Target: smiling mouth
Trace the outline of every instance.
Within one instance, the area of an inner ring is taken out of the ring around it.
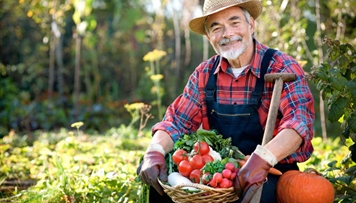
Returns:
[[[232,41],[225,43],[222,44],[222,46],[227,46],[232,45],[238,43],[239,39],[238,41]]]
[[[228,46],[233,45],[243,40],[240,39],[239,40],[235,40],[226,42],[220,44],[220,46]]]

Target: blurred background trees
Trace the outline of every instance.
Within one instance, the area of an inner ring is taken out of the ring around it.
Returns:
[[[152,105],[151,111],[154,116],[149,122],[156,122],[160,119],[159,109],[168,105],[180,94],[190,74],[200,62],[214,54],[205,38],[189,31],[188,24],[190,19],[201,12],[202,0],[71,0],[1,0],[0,8],[0,135],[3,136],[13,129],[19,132],[30,132],[38,129],[55,130],[62,127],[69,128],[71,123],[82,120],[87,124],[83,127],[88,131],[101,132],[113,127],[130,123],[131,117],[124,107],[127,103],[141,102]],[[256,37],[259,41],[289,54],[301,62],[306,72],[324,62],[327,48],[321,41],[326,37],[356,45],[356,1],[336,0],[325,1],[315,0],[272,0],[263,1],[264,11],[257,21]],[[325,104],[319,98],[319,91],[310,83],[316,102],[317,121],[315,128],[317,136],[337,136],[340,132],[339,124],[331,124],[323,115]],[[162,77],[159,88],[151,78],[150,63],[142,58],[155,49],[163,51],[167,54],[158,61]],[[158,92],[161,97],[157,99]]]

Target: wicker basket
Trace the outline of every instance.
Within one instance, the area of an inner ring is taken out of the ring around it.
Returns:
[[[163,188],[167,195],[176,203],[220,203],[233,202],[239,199],[235,192],[233,187],[227,188],[213,188],[205,185],[193,183],[191,184],[181,184],[174,187],[165,184],[158,180],[158,181]],[[185,187],[191,187],[197,190],[186,192]]]

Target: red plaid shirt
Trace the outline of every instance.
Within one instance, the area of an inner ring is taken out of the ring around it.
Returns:
[[[284,53],[277,51],[272,58],[267,73],[296,73],[297,80],[290,82],[285,82],[281,96],[279,110],[282,114],[283,118],[277,121],[275,133],[287,128],[293,129],[300,134],[304,141],[297,151],[281,161],[283,163],[302,162],[308,159],[313,151],[313,147],[311,143],[313,136],[314,108],[314,101],[305,77],[304,72],[298,63],[291,57]],[[178,140],[181,135],[195,132],[201,125],[203,129],[210,129],[207,114],[207,109],[204,89],[207,83],[209,76],[209,71],[211,70],[216,59],[216,55],[200,64],[191,75],[181,95],[177,97],[173,103],[168,107],[163,121],[153,126],[152,131],[162,130],[171,135],[174,142]],[[218,103],[227,104],[247,104],[256,83],[256,79],[260,77],[260,65],[263,57],[268,47],[255,41],[255,49],[254,56],[248,67],[236,78],[233,74],[232,70],[227,60],[223,58],[214,74],[218,74],[217,85],[216,99]],[[273,89],[273,83],[267,82],[265,85],[261,105],[258,110],[262,127],[265,127]]]

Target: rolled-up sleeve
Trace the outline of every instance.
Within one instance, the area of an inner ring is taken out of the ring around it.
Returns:
[[[174,142],[178,140],[181,135],[185,134],[189,134],[196,131],[200,126],[202,120],[202,116],[201,109],[202,107],[198,84],[199,82],[199,71],[195,70],[189,78],[188,82],[184,88],[183,93],[176,98],[172,104],[168,107],[163,120],[152,127],[152,133],[158,130],[162,130],[170,134]]]
[[[295,161],[300,162],[306,161],[311,155],[313,151],[313,147],[311,141],[314,135],[314,121],[315,117],[314,106],[314,101],[313,97],[306,80],[305,75],[301,67],[295,62],[295,64],[291,59],[292,63],[287,64],[286,72],[295,73],[297,77],[296,81],[284,83],[284,87],[282,92],[280,104],[279,108],[282,113],[283,117],[280,121],[278,131],[285,129],[293,129],[300,135],[303,140],[302,144],[295,152],[280,162],[290,163]]]

